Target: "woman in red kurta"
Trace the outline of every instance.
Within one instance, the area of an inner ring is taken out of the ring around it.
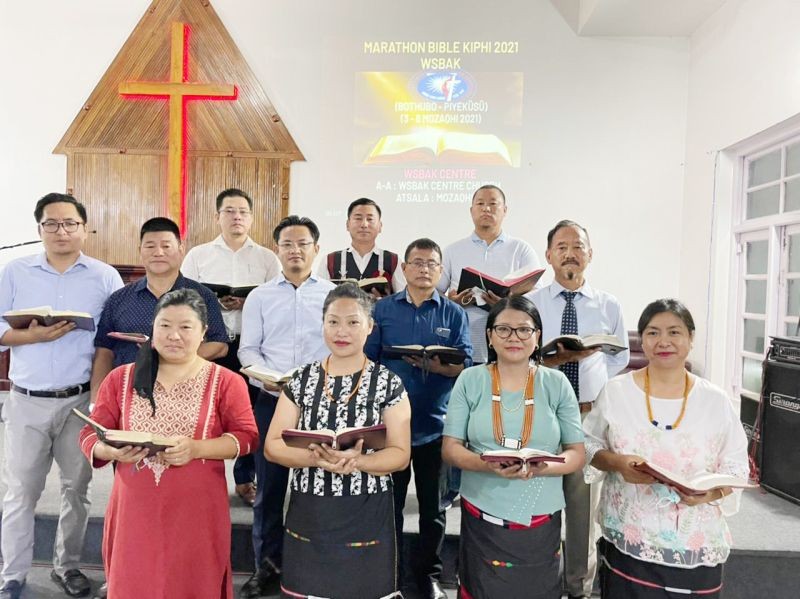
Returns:
[[[205,332],[205,304],[194,290],[176,290],[163,296],[156,308],[152,346],[157,369],[139,363],[120,366],[109,374],[99,389],[92,419],[107,428],[151,432],[172,438],[178,444],[150,457],[142,447],[114,448],[100,441],[91,427],[84,428],[80,437],[81,448],[96,468],[116,459],[118,463],[105,521],[103,555],[108,583],[108,596],[117,599],[229,599],[233,597],[230,557],[231,524],[223,460],[249,453],[257,447],[258,437],[245,382],[239,375],[201,359],[196,353]]]

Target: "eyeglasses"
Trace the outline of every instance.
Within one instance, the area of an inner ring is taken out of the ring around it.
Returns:
[[[73,233],[77,231],[80,225],[85,223],[71,220],[62,221],[48,220],[40,223],[42,230],[48,233],[58,233],[59,228],[63,228],[66,233]]]
[[[522,341],[526,341],[532,337],[536,330],[534,328],[525,326],[521,327],[511,327],[507,325],[496,325],[491,328],[501,339],[508,339],[512,333],[515,333],[518,339]]]
[[[251,215],[252,213],[250,210],[246,209],[225,208],[218,211],[219,213],[229,217],[234,217],[238,214],[240,216],[245,217]]]
[[[434,260],[426,260],[428,261],[420,260],[415,260],[407,263],[407,264],[417,270],[421,270],[424,268],[428,268],[429,270],[433,270],[439,267],[440,263]]]
[[[303,242],[283,242],[278,244],[278,249],[285,251],[290,251],[294,249],[298,249],[304,252],[306,251],[314,245],[314,241],[307,241]]]

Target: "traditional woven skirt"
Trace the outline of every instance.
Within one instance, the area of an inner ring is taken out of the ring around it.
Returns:
[[[462,497],[461,533],[459,555],[459,599],[560,599],[559,560],[561,517],[560,512],[552,515],[534,517],[530,526],[522,526],[483,514]]]
[[[327,497],[292,492],[285,524],[281,585],[282,597],[332,599],[379,599],[401,596],[398,592],[393,503],[392,491],[382,493],[339,497]]]
[[[722,582],[722,564],[713,567],[701,566],[692,569],[674,567],[642,561],[621,552],[611,543],[602,537],[598,542],[599,570],[601,597],[605,599],[665,599],[694,597],[706,599],[716,599],[721,596]]]

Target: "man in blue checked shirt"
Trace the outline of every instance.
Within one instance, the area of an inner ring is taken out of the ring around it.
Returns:
[[[373,331],[367,341],[365,352],[370,359],[383,364],[401,377],[412,405],[412,444],[411,465],[403,471],[393,474],[398,554],[402,556],[403,510],[413,467],[420,514],[419,518],[420,540],[416,572],[417,583],[423,597],[437,599],[446,597],[439,583],[442,570],[440,553],[445,531],[445,511],[441,503],[444,482],[441,454],[442,431],[448,402],[455,379],[462,370],[472,364],[472,346],[470,340],[468,318],[463,308],[438,293],[436,287],[442,273],[442,253],[440,247],[430,239],[418,239],[408,246],[401,267],[407,281],[406,289],[380,300],[375,307]],[[448,346],[464,350],[468,357],[463,365],[442,364],[436,356],[425,364],[418,358],[382,359],[382,347],[411,344]]]
[[[89,579],[78,569],[88,518],[88,488],[92,468],[78,447],[78,434],[84,423],[71,412],[74,407],[88,414],[90,397],[89,384],[95,333],[75,328],[75,324],[62,321],[49,326],[38,325],[35,321],[26,329],[14,329],[0,317],[0,350],[11,348],[11,391],[3,407],[5,472],[8,489],[3,501],[2,520],[2,583],[0,599],[19,599],[32,563],[34,536],[34,511],[54,459],[59,466],[61,485],[61,505],[51,577],[70,597],[86,596],[90,590]],[[84,206],[69,195],[51,193],[38,200],[34,212],[45,253],[20,258],[9,263],[0,276],[0,313],[46,305],[56,310],[87,312],[98,322],[105,300],[122,285],[121,277],[111,266],[85,255],[81,251],[87,236],[87,214]]]

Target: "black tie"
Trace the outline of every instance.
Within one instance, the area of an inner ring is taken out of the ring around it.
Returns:
[[[577,319],[576,308],[575,310],[574,299],[578,292],[570,291],[562,291],[561,294],[567,301],[562,314],[561,335],[572,334],[578,335]],[[580,399],[579,394],[579,363],[575,361],[565,363],[560,366],[561,370],[566,376],[573,388],[577,398]]]

